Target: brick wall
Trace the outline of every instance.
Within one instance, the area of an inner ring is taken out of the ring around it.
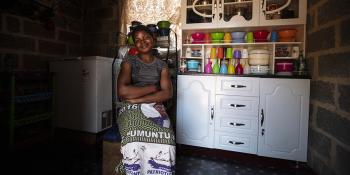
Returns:
[[[85,16],[84,31],[84,35],[82,45],[83,51],[82,55],[88,56],[97,55],[109,57],[114,57],[116,53],[116,49],[117,31],[119,31],[119,24],[121,16],[120,1],[110,0],[92,0],[88,1],[85,1],[85,10],[84,14]]]
[[[75,0],[74,3],[65,2],[60,4],[55,12],[53,19],[56,28],[50,30],[44,27],[44,23],[36,19],[32,19],[27,16],[21,15],[19,10],[0,11],[0,70],[14,69],[19,70],[47,70],[49,61],[66,57],[81,55],[81,46],[83,26],[82,4],[82,0]]]
[[[312,76],[311,89],[310,119],[309,136],[309,147],[308,164],[320,175],[331,175],[335,174],[340,175],[350,174],[350,168],[349,164],[350,160],[350,1],[346,0],[308,0],[308,7],[307,44],[307,58]]]

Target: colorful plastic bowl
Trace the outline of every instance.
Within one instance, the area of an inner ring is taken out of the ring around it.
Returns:
[[[266,42],[267,40],[267,36],[268,38],[269,31],[265,30],[256,30],[258,31],[254,31],[253,34],[254,38],[256,42]]]
[[[169,21],[159,21],[157,24],[158,28],[161,29],[165,28],[169,28],[171,24]]]
[[[191,35],[192,39],[195,41],[203,41],[205,36],[205,34],[201,32],[196,32],[192,34]]]
[[[245,35],[245,32],[241,32],[243,31],[239,32],[232,32],[231,35],[233,40],[240,40],[244,39]]]
[[[224,32],[212,32],[210,35],[213,42],[215,42],[222,41],[224,37]]]
[[[279,30],[278,33],[279,38],[289,39],[294,38],[295,38],[297,31],[296,29],[282,29],[284,30]]]

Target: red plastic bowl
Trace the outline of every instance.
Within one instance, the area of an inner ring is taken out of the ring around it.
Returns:
[[[259,41],[263,40],[267,40],[268,35],[269,33],[269,31],[265,30],[256,30],[258,31],[254,31],[253,34],[255,40],[261,40]]]
[[[201,32],[198,32],[191,34],[193,40],[196,41],[203,41],[205,36],[205,34]]]

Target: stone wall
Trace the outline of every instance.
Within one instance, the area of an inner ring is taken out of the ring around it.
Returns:
[[[22,15],[20,10],[4,10],[0,11],[0,71],[11,69],[20,70],[47,70],[49,61],[66,57],[77,56],[81,56],[81,46],[83,26],[82,1],[80,0],[76,0],[72,1],[66,1],[59,4],[54,12],[53,20],[55,27],[50,29],[44,26],[47,24],[31,16]]]
[[[350,174],[350,111],[350,13],[350,1],[346,0],[308,0],[307,51],[307,58],[312,76],[311,87],[310,121],[309,134],[309,147],[308,164],[320,175],[330,175],[334,174],[341,175]]]

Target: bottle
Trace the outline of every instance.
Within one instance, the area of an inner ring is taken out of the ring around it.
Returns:
[[[302,50],[299,55],[299,58],[298,63],[299,61],[298,70],[299,74],[303,75],[306,74],[306,60],[303,55]]]
[[[243,74],[248,75],[246,74],[250,74],[250,67],[248,63],[248,59],[245,59],[245,64],[243,70]]]
[[[190,44],[191,43],[190,38],[189,34],[188,36],[187,34],[185,41],[186,44]]]
[[[221,73],[220,72],[220,67],[218,63],[219,59],[217,59],[216,58],[215,63],[213,66],[212,72],[215,74]]]
[[[187,64],[185,60],[186,59],[181,59],[180,62],[180,69],[179,69],[181,73],[182,73],[186,72],[187,68]]]
[[[294,59],[293,62],[293,71],[296,75],[298,73],[299,67],[298,69],[299,65],[299,59]]]
[[[210,59],[208,59],[208,62],[205,66],[204,72],[209,74],[212,73],[212,61],[211,63]]]
[[[228,74],[235,74],[235,71],[233,59],[229,59],[232,61],[229,62],[228,69]]]
[[[234,58],[237,60],[236,63],[237,64],[235,68],[235,74],[240,75],[244,74],[243,73],[243,68],[241,64],[240,63],[241,55],[241,51],[239,50],[235,50],[234,53]]]
[[[220,74],[227,74],[228,73],[228,69],[226,64],[226,60],[222,60],[221,63],[220,70]]]
[[[200,72],[198,73],[202,72],[201,62],[200,64],[199,62],[197,72]]]
[[[186,58],[192,57],[191,56],[191,48],[187,47],[189,48],[186,48]]]
[[[242,75],[243,73],[243,68],[241,64],[240,65],[240,60],[238,57],[237,62],[237,66],[235,67],[235,71],[236,75]]]

